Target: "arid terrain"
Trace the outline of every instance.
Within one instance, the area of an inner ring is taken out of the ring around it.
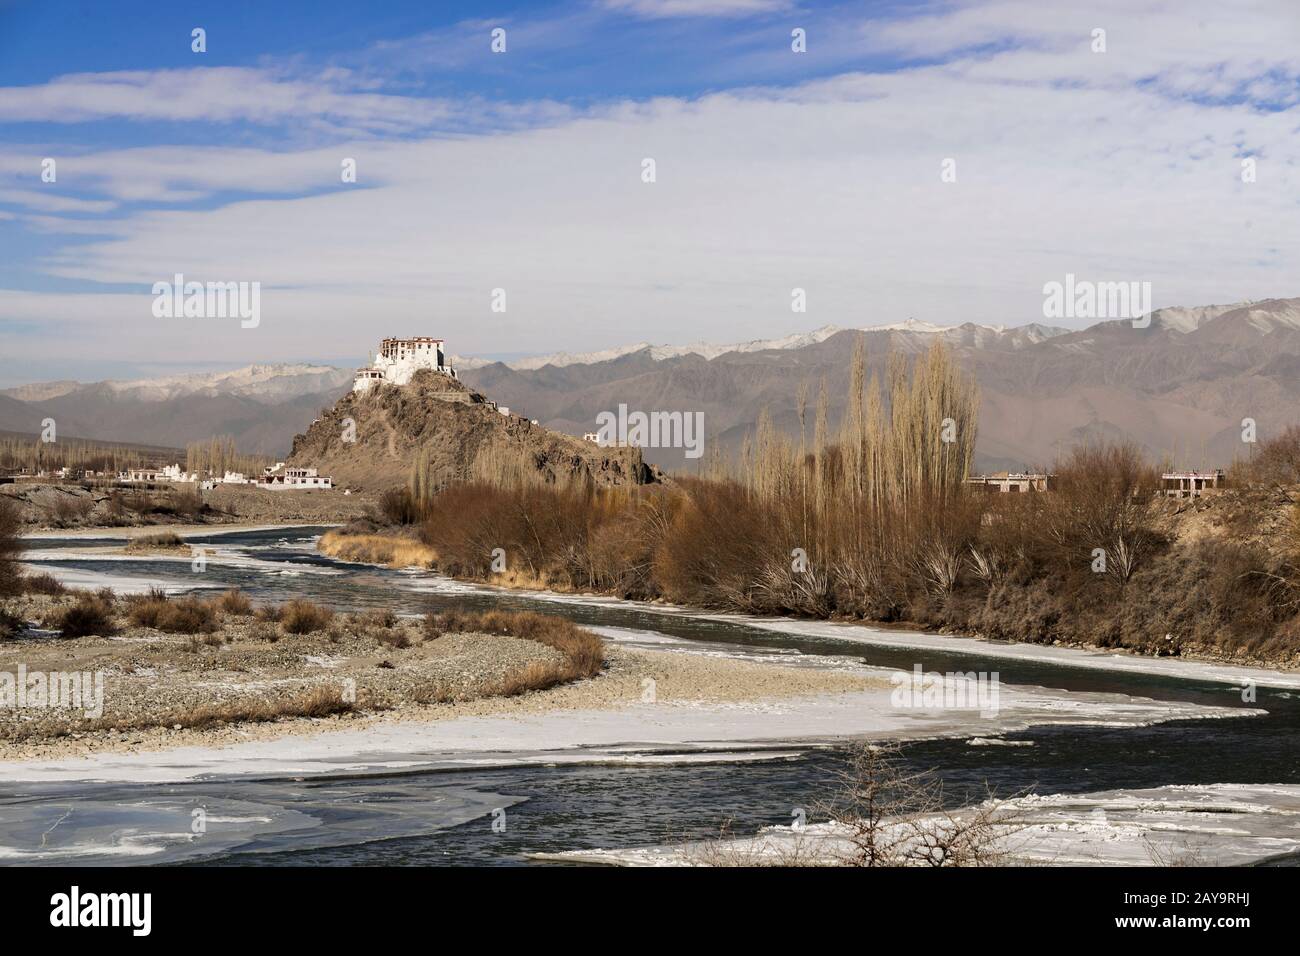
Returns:
[[[25,676],[63,674],[98,675],[102,696],[97,705],[88,692],[71,708],[42,701],[16,707],[0,738],[0,760],[222,744],[347,727],[357,729],[372,720],[428,720],[475,715],[609,707],[641,701],[648,678],[661,701],[725,702],[861,690],[874,684],[860,676],[615,648],[560,621],[538,615],[479,615],[403,619],[383,612],[337,616],[317,607],[251,608],[235,593],[212,599],[34,593],[9,603],[9,612],[32,624],[29,632],[0,643],[0,675]],[[76,626],[94,632],[61,637],[59,624],[85,605],[99,605],[103,618]],[[540,624],[563,636],[518,637],[501,631],[532,632]],[[575,671],[574,653],[595,655]]]

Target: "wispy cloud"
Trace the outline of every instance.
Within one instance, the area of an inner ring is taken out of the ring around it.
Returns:
[[[39,85],[0,88],[0,122],[18,123],[35,121],[72,124],[113,118],[142,122],[209,123],[246,123],[269,127],[312,125],[320,131],[346,135],[400,135],[436,127],[468,130],[516,125],[561,116],[564,108],[544,102],[526,104],[494,103],[476,96],[464,98],[429,98],[368,92],[350,71],[335,68],[312,76],[286,77],[264,68],[218,67],[67,75]]]
[[[812,33],[809,54],[850,62],[858,49],[911,61],[907,68],[844,70],[833,76],[697,94],[558,105],[545,99],[392,96],[354,72],[286,75],[268,68],[173,71],[122,85],[117,74],[78,78],[65,105],[91,119],[188,116],[177,102],[152,107],[118,86],[171,90],[209,119],[265,124],[271,138],[295,124],[322,124],[310,142],[147,144],[124,150],[87,143],[60,159],[58,183],[38,183],[39,146],[7,147],[0,159],[0,200],[14,210],[4,229],[20,227],[50,245],[0,300],[0,324],[39,321],[52,337],[71,331],[86,353],[128,358],[201,349],[211,360],[289,359],[364,349],[376,328],[433,330],[462,353],[600,348],[635,340],[678,341],[776,336],[797,326],[862,324],[908,317],[1017,323],[1041,318],[1041,285],[1066,273],[1152,280],[1157,306],[1295,294],[1300,267],[1300,153],[1288,3],[1262,3],[1224,25],[1212,0],[1095,4],[1087,17],[1049,17],[1033,3],[999,2],[928,9],[922,18],[858,20],[831,38]],[[148,286],[177,272],[202,280],[259,280],[263,285],[263,323],[256,331],[152,318]],[[413,65],[438,44],[427,38],[400,47]],[[1257,182],[1242,183],[1240,162],[1247,155],[1260,158]],[[790,314],[793,287],[807,289],[809,314]],[[508,290],[508,312],[488,310],[494,288]],[[1090,51],[1091,30],[1107,29],[1107,53]],[[339,180],[344,157],[357,161],[357,183]],[[956,160],[957,182],[939,178],[943,160]],[[640,179],[646,157],[657,161],[657,182]],[[51,106],[59,81],[32,88]],[[798,64],[781,30],[773,49]],[[0,337],[12,356],[34,347]],[[1221,23],[1208,39],[1199,23]],[[29,119],[51,117],[25,105]]]

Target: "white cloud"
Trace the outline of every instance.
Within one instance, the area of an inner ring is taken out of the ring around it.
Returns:
[[[150,284],[180,271],[192,278],[263,282],[263,324],[255,330],[152,319],[148,296],[0,295],[0,322],[40,322],[52,338],[71,331],[86,352],[131,360],[189,353],[234,362],[363,353],[382,334],[441,334],[456,353],[598,349],[633,341],[723,341],[784,335],[794,329],[900,320],[1041,322],[1042,285],[1065,275],[1151,281],[1157,306],[1300,294],[1300,146],[1293,135],[1300,107],[1269,111],[1248,103],[1200,101],[1206,90],[1277,85],[1272,66],[1288,53],[1286,30],[1260,34],[1250,50],[1237,27],[1225,28],[1212,63],[1187,19],[1210,18],[1215,7],[1198,1],[1167,14],[1154,4],[1140,28],[1112,29],[1106,55],[1060,49],[1060,26],[1017,3],[991,6],[1039,43],[894,74],[853,73],[800,86],[603,105],[546,126],[479,136],[394,141],[348,140],[331,148],[275,152],[224,147],[174,147],[108,151],[68,158],[69,168],[111,201],[235,190],[264,196],[213,208],[115,212],[110,235],[64,246],[41,264],[55,276],[94,282]],[[978,31],[959,11],[940,43],[962,49]],[[341,154],[358,160],[357,186],[337,181]],[[1240,157],[1259,155],[1258,183],[1241,183]],[[790,313],[790,289],[807,289],[809,313]],[[41,346],[14,334],[4,341],[7,355]],[[493,288],[507,289],[508,313],[489,312]],[[656,158],[658,182],[640,182],[642,158]],[[940,162],[956,159],[958,182],[940,182]],[[1160,49],[1123,50],[1139,34]]]
[[[0,203],[5,203],[24,206],[28,208],[50,212],[97,213],[105,212],[115,209],[118,204],[108,200],[86,200],[73,197],[60,195],[52,188],[45,190],[0,189]]]
[[[370,85],[346,70],[335,68],[310,77],[285,77],[263,68],[219,67],[65,75],[40,85],[0,88],[0,123],[33,121],[71,123],[118,118],[140,121],[204,122],[243,122],[266,125],[314,125],[322,134],[344,132],[393,135],[452,124],[470,128],[523,123],[562,115],[564,108],[546,102],[520,107],[509,104],[491,104],[474,97],[458,99],[429,99],[369,92],[359,88]]]

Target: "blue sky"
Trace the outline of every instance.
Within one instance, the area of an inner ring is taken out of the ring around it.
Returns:
[[[1042,285],[1065,275],[1152,281],[1157,307],[1298,294],[1300,18],[1290,0],[1264,0],[1241,12],[1206,0],[1069,2],[797,3],[784,0],[587,0],[569,4],[0,2],[0,385],[66,377],[105,378],[272,361],[358,362],[383,334],[440,334],[456,354],[493,356],[595,350],[637,342],[746,341],[829,325],[864,326],[914,317],[940,323],[1041,321]],[[191,280],[260,282],[263,319],[255,329],[216,319],[162,320],[151,312],[151,285],[181,272]],[[791,312],[792,289],[806,289],[808,312]],[[207,52],[191,51],[193,28],[206,29]],[[494,289],[508,293],[505,313],[488,308]],[[940,163],[956,160],[957,182],[940,180]],[[490,50],[494,28],[506,30],[506,53]],[[341,182],[340,163],[355,160],[357,182]],[[41,181],[42,160],[56,160],[57,181]],[[807,53],[791,50],[793,29],[806,32]],[[1242,159],[1258,162],[1255,181],[1242,182]],[[644,159],[655,159],[656,181],[642,179]]]

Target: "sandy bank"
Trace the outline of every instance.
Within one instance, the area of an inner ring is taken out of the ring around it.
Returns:
[[[979,735],[982,739],[1043,724],[1135,726],[1180,719],[1248,718],[1262,711],[1033,688],[1003,688],[999,713],[987,716],[968,710],[918,710],[893,707],[887,670],[866,668],[853,673],[610,646],[608,671],[598,678],[519,697],[411,707],[364,717],[339,717],[231,727],[199,732],[165,730],[136,741],[61,741],[56,749],[0,761],[0,780],[66,781],[75,780],[175,781],[214,775],[297,775],[413,770],[529,763],[682,761],[760,756],[855,737],[910,739]],[[646,677],[655,680],[653,699],[646,699]]]

